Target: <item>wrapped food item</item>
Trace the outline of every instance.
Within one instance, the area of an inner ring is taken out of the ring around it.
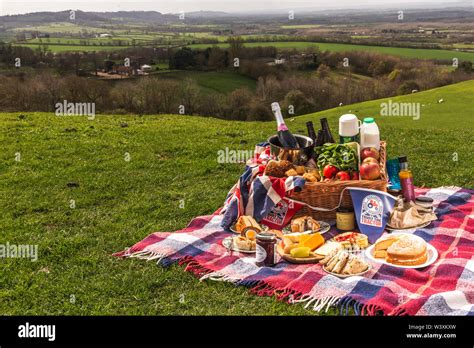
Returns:
[[[425,209],[420,207],[411,201],[401,206],[394,209],[390,217],[389,222],[390,227],[403,229],[408,228],[419,226],[425,223],[437,220],[437,216],[430,210]]]

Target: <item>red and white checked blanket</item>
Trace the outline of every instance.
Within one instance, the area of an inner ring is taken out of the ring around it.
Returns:
[[[195,218],[185,229],[171,233],[154,233],[130,248],[115,255],[122,257],[135,257],[148,260],[155,260],[163,266],[176,262],[186,266],[185,270],[192,272],[202,280],[219,280],[250,287],[252,293],[262,296],[273,296],[291,303],[300,303],[316,311],[327,310],[332,306],[338,308],[341,314],[347,314],[352,307],[356,315],[474,315],[474,197],[474,190],[444,187],[435,189],[417,189],[417,195],[424,194],[434,199],[438,220],[427,227],[418,229],[414,233],[433,245],[439,251],[439,259],[433,264],[423,269],[404,269],[373,263],[373,269],[361,277],[352,277],[342,280],[324,272],[320,265],[295,265],[282,260],[274,267],[256,267],[253,256],[228,251],[222,245],[222,240],[231,234],[220,228],[222,217],[217,211],[214,215]],[[329,238],[336,232],[332,230],[323,236]]]

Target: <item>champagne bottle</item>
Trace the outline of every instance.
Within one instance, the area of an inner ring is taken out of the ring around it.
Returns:
[[[335,141],[330,130],[327,120],[327,118],[321,118],[320,120],[322,131],[323,131],[324,143],[335,143]]]
[[[271,104],[272,110],[275,116],[277,123],[277,130],[278,138],[282,147],[290,149],[296,149],[300,147],[296,139],[293,135],[289,130],[284,121],[279,104],[275,102]]]

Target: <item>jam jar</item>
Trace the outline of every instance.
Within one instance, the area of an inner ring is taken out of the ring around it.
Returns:
[[[256,235],[256,265],[260,267],[264,266],[271,267],[276,264],[276,246],[277,240],[275,234],[267,232],[262,232]]]

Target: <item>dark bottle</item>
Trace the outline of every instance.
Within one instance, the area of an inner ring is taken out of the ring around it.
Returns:
[[[308,121],[306,124],[308,133],[308,137],[312,139],[313,140],[313,144],[317,143],[316,142],[317,137],[316,133],[314,129],[313,123],[312,121]]]
[[[335,141],[330,130],[327,120],[327,118],[321,118],[320,121],[323,134],[324,143],[335,143]]]
[[[275,102],[271,104],[272,110],[275,116],[277,123],[277,132],[280,143],[283,148],[292,149],[296,149],[300,147],[296,139],[293,135],[289,130],[284,121],[279,104]]]
[[[323,131],[320,129],[319,129],[317,134],[317,138],[315,143],[315,147],[319,147],[324,145],[324,138]]]

